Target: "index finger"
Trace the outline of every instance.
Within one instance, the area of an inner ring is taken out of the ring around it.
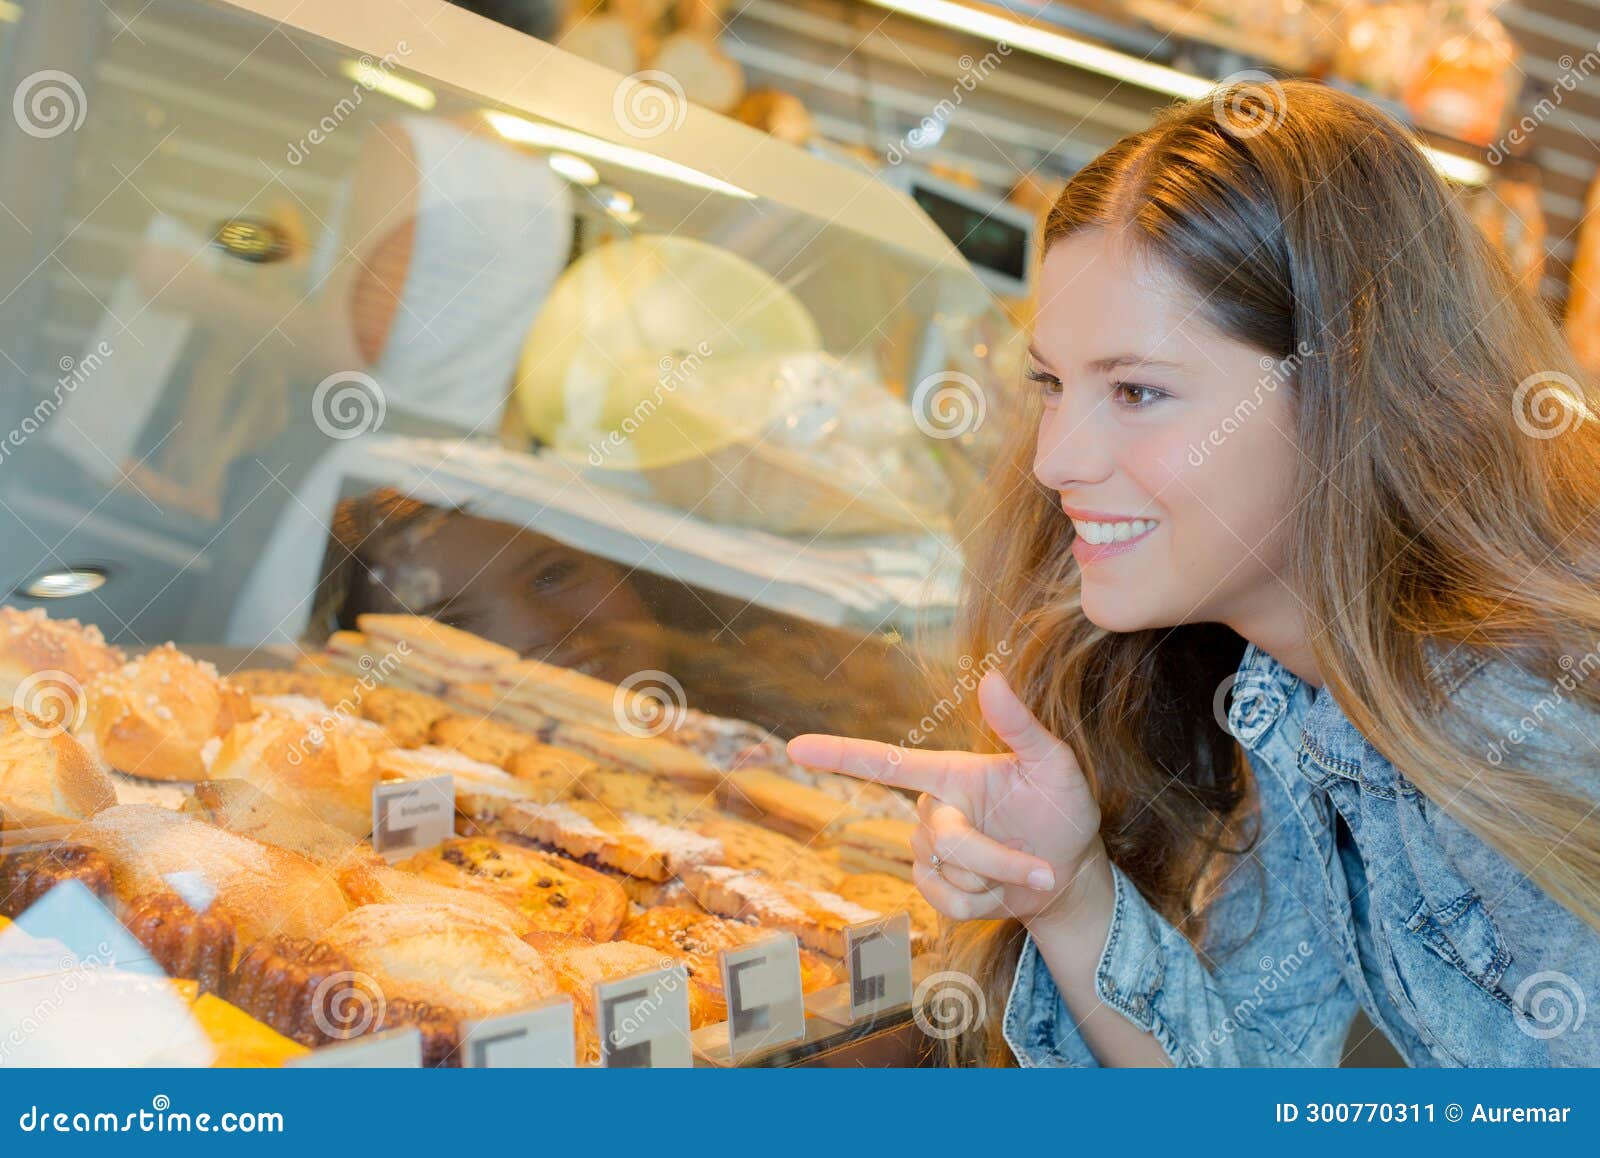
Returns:
[[[825,734],[804,734],[788,740],[787,751],[791,759],[806,766],[829,769],[862,779],[928,793],[942,800],[963,799],[966,795],[965,782],[982,770],[991,757],[965,751],[933,751],[900,747],[876,741]]]

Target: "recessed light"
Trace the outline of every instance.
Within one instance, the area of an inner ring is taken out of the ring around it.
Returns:
[[[36,599],[57,599],[78,596],[92,592],[103,586],[109,577],[107,571],[101,567],[89,565],[44,572],[34,576],[16,590],[15,594]]]

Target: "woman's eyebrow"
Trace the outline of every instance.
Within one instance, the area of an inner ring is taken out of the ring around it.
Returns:
[[[1181,371],[1187,368],[1182,363],[1168,360],[1158,359],[1136,354],[1125,353],[1094,360],[1087,364],[1087,370],[1098,373],[1107,373],[1114,370],[1132,367]]]

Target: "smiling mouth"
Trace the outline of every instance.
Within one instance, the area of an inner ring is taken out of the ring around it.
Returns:
[[[1143,537],[1159,525],[1159,520],[1139,519],[1112,521],[1095,521],[1073,518],[1072,523],[1078,537],[1088,545],[1102,545],[1134,541]]]

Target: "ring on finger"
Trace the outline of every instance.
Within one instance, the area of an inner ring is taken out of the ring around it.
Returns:
[[[944,876],[942,868],[944,861],[936,852],[930,855],[930,866],[934,872],[942,878]]]

